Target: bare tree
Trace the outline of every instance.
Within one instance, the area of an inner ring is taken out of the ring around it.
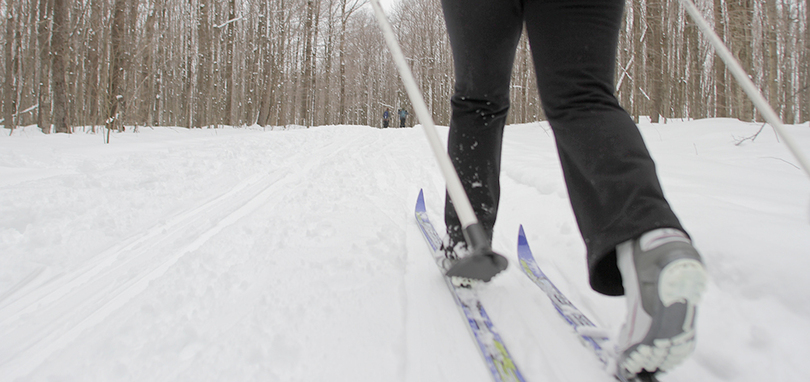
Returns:
[[[339,98],[338,123],[342,124],[346,123],[346,66],[345,55],[347,35],[347,25],[352,14],[365,4],[366,0],[341,0],[341,14],[340,18],[341,28],[339,36],[339,84],[340,89]]]
[[[38,110],[37,115],[37,124],[44,133],[51,133],[51,124],[49,119],[50,109],[50,69],[51,65],[50,52],[50,26],[51,4],[49,0],[39,0],[38,5],[38,12],[39,16],[37,28],[37,37],[39,53],[38,74],[37,99]]]
[[[142,55],[136,88],[140,89],[138,99],[140,105],[136,123],[140,123],[149,126],[154,125],[155,99],[156,90],[154,88],[155,84],[154,57],[153,51],[156,20],[158,11],[156,3],[155,6],[149,9],[146,18],[143,37],[141,46],[139,50]]]
[[[198,52],[197,57],[198,63],[197,68],[196,97],[194,109],[194,122],[193,127],[200,128],[210,123],[209,111],[212,106],[211,100],[214,95],[211,93],[212,77],[212,64],[211,60],[212,30],[210,18],[210,9],[212,3],[208,0],[199,0],[199,8],[197,29],[198,35]]]
[[[113,14],[110,37],[110,62],[108,80],[107,101],[105,106],[107,109],[106,127],[108,136],[107,141],[109,144],[109,133],[114,129],[118,130],[122,128],[121,114],[125,105],[124,90],[124,73],[126,41],[126,0],[115,0]]]
[[[659,118],[663,112],[663,100],[665,95],[663,58],[665,54],[665,47],[663,25],[662,21],[664,14],[663,0],[647,0],[647,22],[648,28],[647,49],[650,65],[649,78],[652,84],[650,94],[651,102],[649,110],[649,114],[650,118],[653,123],[659,123]]]
[[[52,66],[53,96],[53,109],[54,129],[56,133],[71,133],[71,127],[68,118],[69,113],[68,106],[68,99],[66,81],[66,67],[67,55],[69,51],[67,37],[69,30],[67,0],[53,0],[53,32],[51,40],[51,48],[53,60]]]
[[[5,45],[4,49],[5,69],[5,79],[3,88],[4,98],[4,126],[11,131],[15,129],[14,119],[14,115],[16,111],[16,94],[15,83],[17,59],[14,55],[14,47],[16,26],[16,22],[14,15],[13,3],[9,2],[7,11]]]
[[[810,115],[810,1],[805,0],[800,2],[803,9],[803,13],[797,21],[803,21],[804,27],[804,31],[800,38],[803,39],[803,44],[798,44],[802,48],[799,60],[801,87],[798,92],[800,107],[801,121],[805,121],[809,119]]]
[[[301,81],[301,94],[300,123],[308,126],[310,124],[309,117],[309,111],[311,108],[310,102],[313,89],[311,85],[313,73],[312,66],[314,63],[314,49],[312,40],[314,32],[314,27],[315,23],[313,19],[316,14],[315,10],[316,6],[315,0],[307,0],[306,12],[306,19],[304,29],[304,50],[302,54],[304,58],[303,73]]]
[[[225,30],[225,53],[224,57],[225,63],[225,72],[223,76],[223,85],[221,90],[225,96],[223,117],[223,123],[227,125],[233,125],[235,121],[233,114],[233,97],[235,92],[234,79],[234,54],[236,18],[236,7],[235,0],[228,0],[228,18],[224,26]]]
[[[8,1],[13,21],[0,36],[4,44],[4,79],[0,99],[11,107],[14,125],[37,124],[46,133],[55,125],[67,132],[71,125],[96,125],[106,119],[110,126],[156,124],[188,127],[255,122],[261,125],[357,123],[376,125],[383,108],[411,107],[365,0],[86,0],[70,3],[53,0]],[[616,65],[617,97],[636,119],[644,114],[665,122],[668,118],[735,117],[749,121],[757,117],[750,102],[675,0],[628,0]],[[695,2],[787,122],[804,122],[810,117],[810,7],[807,0],[699,0]],[[401,0],[389,14],[397,35],[437,123],[449,122],[448,100],[453,91],[453,66],[440,6],[437,0]],[[543,119],[526,39],[519,42],[510,92],[512,103],[509,124]]]
[[[84,100],[87,111],[85,122],[90,124],[94,127],[100,123],[101,117],[99,110],[100,71],[100,55],[101,45],[100,32],[102,29],[101,0],[90,0],[90,22],[88,28],[88,37],[86,59],[86,63],[85,67],[87,72],[85,78],[87,89],[85,100]]]

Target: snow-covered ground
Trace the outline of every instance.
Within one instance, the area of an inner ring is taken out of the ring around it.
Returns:
[[[99,134],[42,135],[33,126],[13,132],[0,129],[0,381],[490,381],[490,377],[415,224],[412,210],[421,187],[436,226],[442,229],[443,182],[420,129],[377,129],[359,126],[328,126],[297,130],[147,128],[115,135],[107,146]],[[669,200],[703,254],[712,279],[699,315],[698,346],[694,356],[662,381],[793,381],[810,379],[810,182],[768,127],[753,141],[735,143],[758,132],[761,125],[716,119],[641,125]],[[623,299],[598,295],[587,286],[584,249],[568,202],[551,134],[546,124],[508,126],[505,137],[502,203],[493,246],[512,260],[512,266],[479,291],[483,301],[527,381],[611,381],[552,308],[546,296],[515,267],[517,227],[522,223],[541,266],[565,293],[600,326],[616,332],[624,319]],[[806,124],[788,127],[806,153],[810,151],[810,127]]]

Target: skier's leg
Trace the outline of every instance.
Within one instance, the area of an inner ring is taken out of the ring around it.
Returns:
[[[452,112],[448,140],[448,152],[478,218],[491,238],[499,201],[499,186],[500,159],[503,129],[509,107],[509,86],[515,51],[523,25],[520,5],[515,1],[473,0],[442,0],[446,24],[453,52],[455,73],[455,92],[451,99]],[[460,224],[451,200],[447,196],[445,207],[445,219],[451,244],[464,242]]]
[[[526,20],[544,109],[553,129],[572,206],[587,248],[591,284],[595,290],[611,295],[622,295],[621,277],[616,265],[615,248],[618,244],[656,228],[667,227],[683,229],[664,197],[652,161],[636,125],[614,96],[615,55],[624,4],[624,0],[546,0],[526,2]]]
[[[654,372],[670,369],[689,356],[694,348],[694,322],[697,304],[705,287],[706,274],[700,257],[664,198],[652,161],[636,126],[613,95],[613,76],[616,44],[625,0],[550,0],[530,2],[526,10],[526,18],[538,76],[538,82],[546,113],[553,128],[572,205],[587,247],[591,285],[598,291],[608,294],[626,294],[628,306],[628,317],[619,340],[618,372],[629,378],[643,371]]]

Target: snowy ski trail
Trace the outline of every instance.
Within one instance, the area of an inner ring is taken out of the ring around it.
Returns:
[[[8,376],[16,376],[23,372],[28,372],[52,353],[78,337],[81,332],[101,322],[113,311],[122,307],[134,296],[142,292],[152,280],[162,276],[180,257],[199,248],[214,235],[244,216],[257,205],[267,201],[275,189],[271,186],[278,181],[257,176],[242,183],[229,192],[137,235],[97,256],[98,262],[90,264],[81,270],[42,281],[40,286],[32,285],[26,289],[34,289],[27,295],[21,296],[0,308],[0,328],[0,336],[10,342],[9,355],[14,358],[0,360],[4,363],[23,358],[17,369],[8,370]],[[192,224],[200,220],[212,223],[201,228]],[[31,316],[44,318],[32,321]]]
[[[204,130],[158,128],[114,135],[112,145],[103,145],[100,136],[84,134],[46,136],[29,127],[0,138],[0,380],[164,381],[231,380],[248,381],[487,381],[491,380],[413,220],[413,202],[422,187],[437,229],[442,231],[443,182],[419,128],[382,130],[358,126],[329,126],[287,131],[264,131],[260,128]],[[665,192],[706,259],[711,278],[705,306],[700,312],[696,355],[661,381],[758,381],[764,378],[805,379],[810,373],[803,360],[810,354],[810,286],[804,274],[810,265],[810,186],[772,135],[762,134],[755,142],[734,146],[739,137],[753,135],[760,127],[727,119],[642,125],[642,132],[657,163]],[[514,250],[518,226],[524,223],[538,263],[555,284],[600,327],[616,331],[624,319],[623,300],[598,295],[588,288],[583,245],[571,212],[548,124],[508,126],[502,160],[502,199],[492,247],[509,258],[511,267],[478,292],[527,381],[612,381],[591,354],[574,340],[544,294],[521,273]],[[790,127],[802,144],[810,146],[808,124]]]

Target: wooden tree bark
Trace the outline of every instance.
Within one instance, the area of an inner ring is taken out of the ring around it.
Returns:
[[[280,0],[277,5],[268,7],[267,12],[267,29],[263,31],[262,39],[264,48],[264,55],[262,61],[263,65],[264,79],[258,119],[257,123],[262,126],[268,126],[278,122],[278,112],[276,102],[276,97],[282,64],[284,59],[284,45],[286,34],[286,13],[285,0]]]
[[[68,15],[69,9],[67,5],[67,0],[54,0],[53,5],[53,34],[51,40],[51,46],[53,58],[52,68],[53,88],[53,107],[54,129],[56,133],[71,133],[70,124],[68,118],[68,101],[66,79],[66,64],[68,48],[67,43],[67,36],[69,32],[69,25],[67,25]]]
[[[4,112],[4,126],[11,131],[15,129],[14,116],[16,105],[16,92],[14,84],[15,75],[14,64],[15,60],[14,53],[14,49],[15,19],[11,9],[7,9],[5,45],[4,47],[5,71],[5,79],[3,88],[4,98],[3,106]]]
[[[154,64],[153,45],[153,40],[155,32],[156,14],[156,9],[153,8],[149,10],[144,29],[144,36],[141,46],[142,57],[138,84],[140,84],[136,87],[140,89],[138,99],[140,112],[138,114],[138,122],[146,126],[152,126],[153,122],[155,106],[155,95],[153,69]]]
[[[727,103],[726,76],[726,70],[724,62],[718,57],[714,55],[714,69],[715,91],[715,111],[714,115],[717,117],[728,117],[729,113]],[[725,26],[727,25],[723,10],[723,4],[722,0],[714,0],[714,14],[715,32],[722,40],[727,41],[725,38]]]
[[[281,125],[286,124],[286,117],[284,114],[283,102],[284,96],[282,93],[282,83],[284,76],[284,69],[287,58],[287,36],[291,34],[289,30],[289,21],[293,13],[286,10],[286,0],[280,0],[278,11],[280,21],[278,26],[280,38],[278,43],[274,44],[276,53],[273,59],[272,76],[271,83],[272,83],[270,103],[272,110],[272,124],[277,125]]]
[[[687,117],[698,118],[706,117],[705,107],[706,103],[702,95],[701,85],[703,56],[700,45],[699,29],[695,23],[688,18],[685,32],[687,44],[689,48],[689,54],[687,64],[689,66],[688,89],[688,103],[689,105]]]
[[[314,21],[313,23],[315,4],[314,0],[307,0],[306,15],[304,30],[304,48],[303,55],[304,59],[303,70],[303,75],[301,79],[301,106],[299,110],[299,118],[298,122],[309,127],[309,116],[311,89],[312,63],[312,55],[313,51],[312,40]]]
[[[270,80],[271,76],[271,69],[270,60],[272,59],[271,50],[271,41],[269,34],[273,27],[274,16],[271,13],[273,9],[269,8],[268,0],[261,0],[259,6],[258,35],[257,37],[258,43],[257,51],[262,69],[262,87],[258,89],[261,93],[261,97],[259,98],[258,113],[256,120],[256,124],[263,126],[267,126],[269,121],[269,102],[270,94],[269,90],[271,86]]]
[[[0,101],[12,107],[12,124],[36,123],[46,133],[56,125],[55,115],[75,126],[101,124],[106,119],[114,123],[197,126],[224,123],[234,125],[250,120],[263,125],[359,123],[377,124],[383,106],[410,108],[387,50],[383,46],[364,0],[252,0],[247,2],[199,0],[89,0],[60,4],[63,30],[54,29],[56,6],[51,0],[7,0],[4,16],[13,15],[15,28],[0,33],[8,44],[3,72],[14,76],[4,78]],[[685,18],[676,0],[629,0],[617,65],[617,94],[634,117],[734,117],[749,121],[757,117],[750,102],[693,24]],[[809,120],[810,112],[810,7],[807,0],[702,0],[697,2],[713,20],[714,27],[787,123]],[[437,0],[401,0],[389,15],[437,124],[449,119],[448,94],[452,93],[453,67]],[[524,40],[517,51],[511,94],[513,100],[509,123],[517,123],[542,118]],[[5,107],[0,118],[9,115]]]
[[[37,28],[37,37],[39,53],[39,62],[37,96],[37,124],[42,131],[47,134],[51,133],[50,111],[50,77],[51,59],[50,50],[50,21],[51,4],[49,0],[39,0],[38,5],[39,22]]]
[[[110,63],[108,79],[108,90],[106,106],[107,108],[107,116],[106,125],[108,136],[110,131],[114,129],[119,130],[122,128],[121,116],[125,105],[123,90],[124,83],[126,31],[127,27],[126,21],[126,0],[115,0],[113,14],[110,38]]]
[[[753,13],[754,9],[752,0],[729,0],[727,4],[728,10],[728,17],[729,31],[731,35],[729,38],[732,52],[739,61],[744,70],[750,75],[754,75],[753,70],[754,51],[753,46],[754,42],[752,33]],[[752,104],[744,93],[741,87],[734,82],[728,81],[734,86],[727,87],[728,92],[734,100],[733,106],[734,110],[729,115],[745,121],[749,121],[754,119],[754,113]]]
[[[350,13],[347,7],[347,0],[341,0],[341,29],[339,37],[339,95],[338,118],[338,124],[346,124],[346,66],[345,59],[346,37],[346,31],[348,19]]]
[[[311,45],[310,70],[311,74],[309,80],[309,111],[307,112],[308,116],[308,126],[314,126],[316,122],[318,99],[317,89],[318,77],[317,67],[318,62],[317,57],[317,50],[320,27],[320,10],[321,0],[315,0],[314,20],[312,41]]]
[[[634,28],[633,32],[634,38],[634,55],[633,78],[633,101],[632,114],[635,122],[639,124],[641,112],[646,109],[641,106],[645,104],[646,96],[643,89],[646,86],[644,82],[645,76],[644,70],[646,62],[646,56],[644,53],[644,46],[646,45],[647,31],[642,13],[644,9],[641,4],[641,1],[634,1],[633,6]]]
[[[766,18],[763,24],[763,34],[764,41],[763,52],[765,56],[764,62],[766,65],[764,72],[764,91],[771,107],[778,112],[782,109],[780,105],[778,86],[778,61],[779,55],[777,39],[777,29],[779,25],[779,21],[776,16],[777,12],[775,0],[765,0],[764,5],[766,13]]]
[[[663,78],[665,74],[663,68],[664,47],[662,25],[663,9],[662,0],[648,0],[647,7],[648,43],[647,45],[648,55],[651,65],[650,75],[652,84],[650,94],[651,102],[649,110],[649,115],[652,123],[659,123],[659,118],[663,112],[663,99],[664,95]]]
[[[793,124],[795,115],[795,107],[794,103],[795,99],[794,78],[793,74],[797,71],[795,67],[797,49],[796,40],[797,31],[793,31],[797,22],[782,22],[783,17],[779,17],[779,26],[778,33],[782,45],[784,54],[780,67],[780,72],[784,74],[781,80],[780,98],[782,101],[781,109],[783,110],[783,122],[787,124]],[[794,19],[792,15],[796,6],[792,1],[781,0],[782,15],[788,15],[789,19]]]
[[[188,28],[186,33],[183,56],[185,59],[182,64],[184,68],[180,74],[182,79],[182,93],[183,99],[181,111],[185,126],[188,128],[193,128],[195,122],[194,111],[196,100],[194,89],[195,80],[193,77],[193,72],[192,68],[196,54],[195,47],[193,43],[193,35],[195,31],[199,34],[200,20],[198,15],[195,21],[196,29],[192,28]],[[187,0],[189,12],[193,6],[193,0]],[[199,65],[197,69],[199,72]]]
[[[234,56],[235,32],[236,6],[234,0],[228,0],[228,16],[226,28],[225,67],[225,72],[223,76],[223,85],[221,89],[225,96],[223,117],[223,123],[231,126],[235,124],[235,119],[233,113],[233,106],[234,94],[236,90],[234,84]]]
[[[324,77],[323,81],[324,91],[324,102],[322,120],[324,124],[330,124],[334,121],[331,116],[331,103],[332,105],[331,85],[332,57],[334,53],[334,29],[333,25],[334,15],[334,0],[329,0],[327,24],[327,32],[325,48]]]
[[[804,11],[804,32],[802,37],[804,42],[800,62],[802,82],[800,91],[801,115],[800,122],[804,122],[810,120],[810,0],[805,0],[802,2]]]
[[[198,45],[197,87],[195,104],[194,109],[194,122],[193,127],[200,128],[210,123],[210,116],[209,111],[212,106],[210,101],[212,96],[210,92],[212,64],[211,61],[211,26],[209,10],[211,8],[209,0],[200,0],[199,6],[198,23]]]
[[[99,58],[100,52],[100,41],[99,36],[102,26],[101,5],[99,0],[91,0],[90,13],[90,24],[88,30],[88,47],[86,61],[86,67],[87,73],[85,78],[87,89],[85,100],[87,112],[87,118],[86,122],[92,125],[94,129],[101,121],[101,116],[99,112],[99,93],[100,85],[99,72],[100,62]]]

